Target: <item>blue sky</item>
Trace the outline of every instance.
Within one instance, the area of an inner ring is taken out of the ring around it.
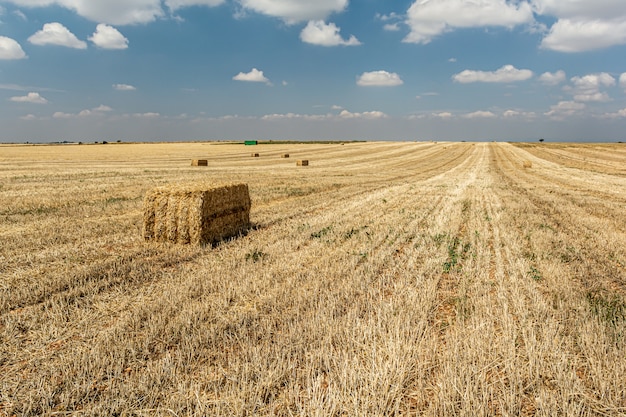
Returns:
[[[79,140],[240,140],[244,139],[443,140],[512,140],[607,141],[626,140],[626,7],[623,0],[351,0],[0,0],[0,142]]]

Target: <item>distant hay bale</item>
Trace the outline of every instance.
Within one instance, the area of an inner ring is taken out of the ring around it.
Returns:
[[[189,184],[155,188],[147,193],[144,200],[143,233],[145,241],[169,242],[187,244],[205,244],[214,243],[236,235],[245,230],[249,227],[249,216],[251,203],[247,184],[223,185],[219,186],[203,184]]]
[[[206,160],[192,160],[191,166],[208,166],[208,161]]]
[[[307,160],[298,160],[296,165],[299,166],[307,166],[309,165],[309,161]]]
[[[523,168],[532,168],[532,162],[527,160],[523,162]]]
[[[287,153],[283,154],[282,153],[281,158],[289,158],[289,154]]]
[[[254,157],[259,157],[260,156],[259,153],[252,153],[251,156]]]

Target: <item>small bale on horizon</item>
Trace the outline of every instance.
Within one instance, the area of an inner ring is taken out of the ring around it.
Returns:
[[[523,162],[523,168],[532,168],[532,162],[527,160]]]
[[[289,154],[287,153],[283,154],[282,153],[281,158],[289,158]]]
[[[252,152],[251,157],[259,157],[260,156],[259,153],[253,153]]]
[[[173,243],[202,245],[216,243],[224,239],[235,236],[249,228],[249,218],[251,202],[247,184],[222,185],[202,184],[191,184],[187,185],[177,185],[155,188],[146,193],[144,200],[143,227],[143,236],[146,241],[169,242]]]
[[[298,160],[296,164],[298,166],[307,166],[309,165],[309,161],[307,160]]]
[[[208,166],[208,160],[197,160],[193,159],[191,165],[194,166]]]

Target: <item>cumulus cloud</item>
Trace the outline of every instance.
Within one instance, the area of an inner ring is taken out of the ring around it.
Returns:
[[[403,81],[397,73],[392,73],[382,70],[378,70],[380,71],[365,72],[358,77],[357,81],[357,85],[362,86],[398,86],[403,84]]]
[[[184,7],[195,6],[205,6],[214,7],[223,4],[226,0],[166,0],[165,3],[168,8],[173,11]]]
[[[323,20],[317,20],[315,21],[309,21],[305,28],[301,32],[300,37],[302,41],[307,43],[324,46],[355,46],[361,44],[355,36],[352,34],[348,40],[345,40],[339,35],[340,29],[333,23],[326,24]]]
[[[86,49],[87,45],[86,42],[80,40],[64,26],[57,22],[43,24],[43,28],[28,38],[28,41],[33,44],[41,46],[48,45],[54,45],[67,47],[77,49]]]
[[[559,70],[554,73],[546,72],[542,74],[539,78],[541,82],[547,85],[558,85],[566,80],[566,75],[563,70]]]
[[[496,116],[493,112],[489,111],[476,111],[471,113],[465,114],[461,117],[468,119],[478,119],[491,118],[495,118]]]
[[[348,0],[317,0],[313,1],[291,0],[239,0],[239,3],[246,9],[270,16],[280,18],[288,24],[293,24],[303,21],[324,19],[333,13],[337,13],[342,11],[348,6]]]
[[[610,101],[610,97],[606,91],[600,91],[604,88],[613,86],[616,84],[616,80],[609,73],[598,73],[596,74],[591,74],[580,77],[577,76],[570,79],[573,85],[574,86],[565,88],[565,91],[572,93],[575,101],[582,102],[601,102]]]
[[[115,1],[109,0],[10,0],[10,2],[19,6],[28,7],[42,7],[55,5],[66,8],[75,12],[80,16],[95,22],[121,25],[143,23],[151,22],[164,15],[161,5],[161,0],[134,0],[130,1],[116,0]]]
[[[626,72],[625,72],[621,74],[619,78],[619,83],[620,87],[624,89],[626,92]]]
[[[97,107],[92,109],[84,109],[77,113],[55,112],[52,117],[56,119],[73,119],[84,118],[92,116],[101,116],[105,113],[113,111],[109,106],[103,105]]]
[[[621,45],[626,44],[626,23],[623,19],[615,20],[583,20],[559,19],[550,29],[550,33],[541,41],[541,48],[570,53],[577,52],[581,52],[605,48],[616,45]]]
[[[453,117],[453,114],[449,112],[439,112],[437,113],[432,113],[432,117],[433,117],[441,119],[449,119]]]
[[[275,121],[295,119],[308,120],[316,121],[319,120],[325,120],[329,119],[333,117],[332,115],[317,115],[297,114],[292,112],[284,114],[270,114],[262,116],[260,120],[271,121]]]
[[[40,104],[44,104],[48,103],[47,99],[46,99],[36,92],[30,92],[25,96],[18,96],[12,97],[11,96],[10,101],[17,102],[29,103]]]
[[[16,60],[23,59],[27,57],[20,44],[16,41],[14,39],[3,36],[0,36],[0,60]]]
[[[268,84],[270,83],[269,79],[264,76],[263,71],[258,70],[257,68],[253,68],[250,72],[246,73],[241,72],[234,76],[233,80],[239,81],[252,82],[259,82]]]
[[[437,36],[453,29],[495,26],[510,28],[524,24],[528,24],[534,21],[533,11],[531,5],[525,1],[491,0],[468,1],[464,0],[417,0],[408,8],[406,23],[411,29],[410,33],[405,37],[404,42],[426,44],[430,42]]]
[[[112,84],[113,88],[118,91],[132,91],[136,90],[136,87],[126,84]]]
[[[526,69],[518,69],[511,65],[506,65],[495,71],[483,71],[465,70],[457,74],[452,77],[455,82],[464,83],[482,82],[493,83],[505,83],[529,80],[533,75],[533,71]]]
[[[526,112],[514,110],[507,110],[502,113],[502,115],[506,118],[532,118],[536,117],[536,113],[534,112]]]
[[[586,108],[586,104],[573,101],[560,101],[558,104],[551,106],[549,111],[543,114],[554,119],[561,120],[567,117],[572,116],[579,113]]]
[[[369,120],[377,119],[383,119],[389,117],[385,113],[378,111],[371,111],[363,112],[359,113],[359,112],[354,113],[347,110],[342,110],[339,114],[340,119],[371,119]]]
[[[113,109],[110,107],[105,105],[101,105],[93,109],[93,111],[98,112],[111,112]]]
[[[128,48],[128,39],[126,38],[115,28],[106,24],[98,24],[95,31],[92,36],[87,38],[98,47],[105,49],[111,49],[120,50]]]
[[[618,112],[610,113],[606,113],[602,115],[602,118],[609,119],[615,119],[626,118],[626,108],[624,108],[617,111]]]
[[[537,14],[554,16],[558,19],[552,26],[540,45],[544,48],[564,52],[579,52],[604,48],[616,45],[626,44],[626,9],[622,0],[596,0],[592,1],[569,0],[532,0]]]

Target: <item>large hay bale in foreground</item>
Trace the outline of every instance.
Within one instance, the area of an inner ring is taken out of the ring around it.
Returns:
[[[307,160],[298,160],[296,165],[299,166],[307,166],[309,165],[309,161]]]
[[[208,166],[208,160],[192,160],[191,166]]]
[[[219,241],[236,235],[245,230],[249,227],[249,216],[251,203],[247,184],[223,185],[219,186],[203,184],[190,184],[155,188],[147,193],[144,200],[143,235],[145,240],[150,241],[199,244],[215,243]]]

